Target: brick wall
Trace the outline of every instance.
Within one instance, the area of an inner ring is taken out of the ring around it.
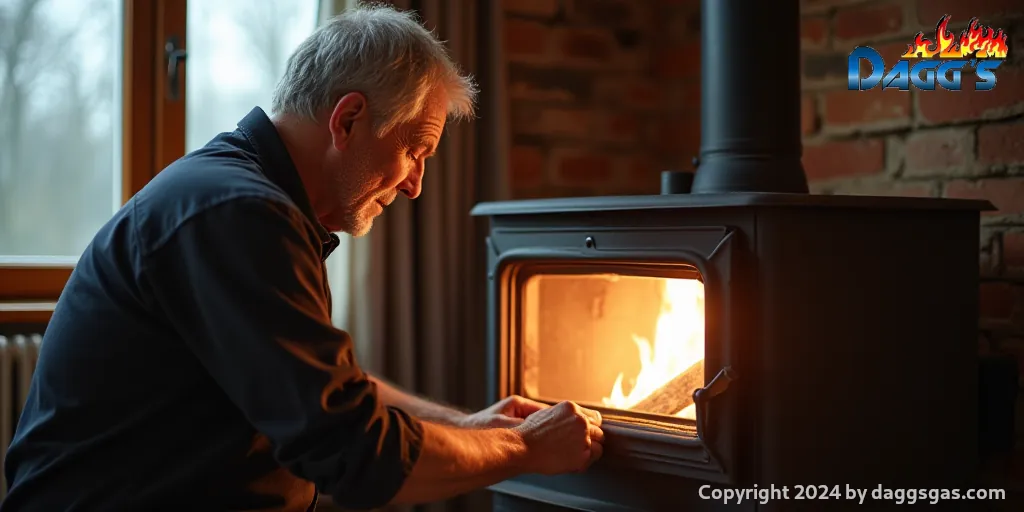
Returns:
[[[630,193],[658,193],[661,169],[692,168],[690,161],[699,151],[699,16],[696,2],[641,0],[504,0],[505,38],[512,138],[510,180],[515,198]]]
[[[802,0],[803,99],[804,164],[814,193],[986,198],[999,209],[983,216],[980,249],[982,264],[980,351],[1014,355],[1024,369],[1024,15],[1024,2],[1016,0]],[[695,0],[505,0],[504,5],[512,138],[510,178],[514,198],[657,192],[660,169],[691,169],[690,160],[699,151],[699,2]],[[1009,33],[1009,59],[997,70],[998,86],[990,92],[973,92],[973,76],[964,74],[964,91],[846,91],[846,60],[852,48],[865,43],[877,49],[889,65],[920,30],[930,35],[943,14],[952,15],[950,30],[960,31],[972,17]],[[1024,492],[1024,391],[1018,405],[1018,455],[993,471],[993,480]]]

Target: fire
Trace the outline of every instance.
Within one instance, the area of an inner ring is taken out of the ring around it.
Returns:
[[[682,373],[688,368],[704,359],[705,324],[704,305],[704,286],[700,281],[689,279],[666,279],[660,314],[657,320],[653,343],[645,338],[634,335],[632,340],[637,344],[641,369],[629,394],[623,391],[623,373],[619,374],[608,397],[603,398],[604,406],[624,410],[630,409]],[[691,404],[673,415],[695,420],[695,407]]]
[[[936,57],[943,59],[960,59],[968,57],[979,58],[992,58],[1005,59],[1008,53],[1007,36],[1002,29],[997,30],[980,24],[978,18],[972,18],[968,28],[962,31],[958,39],[947,29],[951,17],[947,15],[941,18],[936,28],[936,41],[925,38],[923,32],[918,33],[913,44],[908,45],[908,49],[900,58],[917,58],[930,59]]]

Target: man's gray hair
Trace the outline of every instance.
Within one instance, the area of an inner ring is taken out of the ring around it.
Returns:
[[[448,117],[456,119],[473,117],[477,88],[471,76],[463,74],[449,56],[444,45],[420,24],[414,13],[375,3],[369,3],[350,8],[327,21],[297,47],[288,60],[285,72],[273,93],[272,112],[297,115],[312,120],[336,103],[342,95],[352,92],[359,92],[365,95],[374,118],[374,125],[377,136],[381,137],[397,125],[414,119],[423,110],[427,96],[437,86],[443,87],[448,94]]]

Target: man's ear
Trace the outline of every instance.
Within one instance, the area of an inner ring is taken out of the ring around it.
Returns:
[[[344,149],[350,140],[355,127],[368,121],[369,117],[367,101],[363,93],[353,92],[344,95],[338,100],[329,119],[329,127],[332,138],[332,143],[335,149],[340,150]]]

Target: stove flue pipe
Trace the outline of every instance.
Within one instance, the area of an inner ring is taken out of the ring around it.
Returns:
[[[690,193],[756,192],[808,193],[807,179],[801,162],[800,85],[800,33],[799,0],[702,0],[701,5],[701,145],[699,162]]]

